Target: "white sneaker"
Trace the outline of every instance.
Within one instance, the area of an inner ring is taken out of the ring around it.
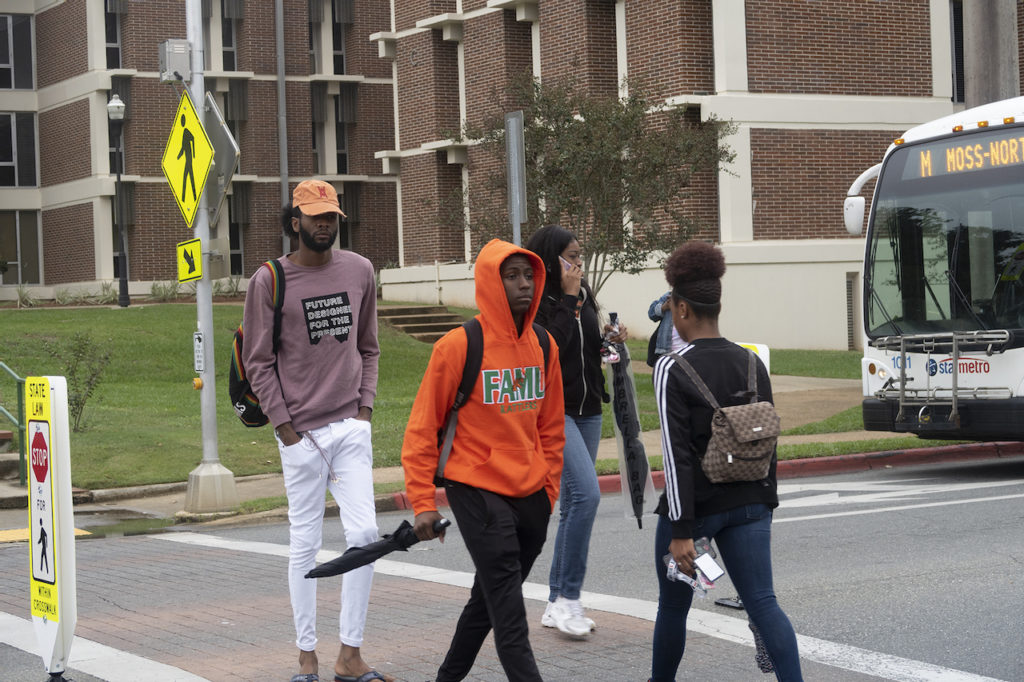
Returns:
[[[579,600],[569,600],[559,596],[554,603],[549,601],[542,619],[542,625],[546,627],[554,627],[566,634],[579,637],[588,635],[594,627],[593,621],[585,617],[582,606]]]

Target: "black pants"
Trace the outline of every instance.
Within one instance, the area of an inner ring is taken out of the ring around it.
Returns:
[[[462,612],[447,655],[438,672],[437,682],[457,682],[467,676],[486,637],[493,626],[496,651],[507,678],[512,681],[541,680],[529,640],[522,585],[544,544],[551,510],[545,489],[524,498],[510,498],[460,483],[445,481],[445,487],[449,503],[476,570],[470,597]]]

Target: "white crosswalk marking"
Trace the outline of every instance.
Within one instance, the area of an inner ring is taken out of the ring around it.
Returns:
[[[802,659],[898,682],[1000,682],[996,679],[798,634],[800,653]],[[687,629],[727,641],[753,647],[753,641],[745,619],[739,619],[708,611],[692,609],[687,620]],[[472,586],[473,576],[469,573],[382,559],[376,562],[375,571],[381,574],[467,588]],[[288,546],[271,543],[233,540],[205,534],[183,532],[152,536],[157,539],[194,545],[286,557],[288,553]],[[583,591],[581,598],[589,609],[639,618],[654,622],[658,605],[654,602]],[[527,582],[523,587],[524,598],[541,601],[548,598],[549,586]],[[322,563],[341,555],[337,552],[321,550],[316,560]]]

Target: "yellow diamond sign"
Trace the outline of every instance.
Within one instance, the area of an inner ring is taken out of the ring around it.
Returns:
[[[182,95],[171,129],[161,162],[161,166],[187,225],[191,227],[193,223],[214,156],[214,150],[186,89]]]

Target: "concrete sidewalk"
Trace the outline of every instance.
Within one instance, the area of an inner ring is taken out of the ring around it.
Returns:
[[[287,536],[276,541],[249,542],[245,530],[216,527],[284,518],[284,509],[254,515],[219,519],[157,535],[114,537],[76,542],[78,622],[71,658],[71,678],[117,682],[142,679],[172,682],[288,680],[294,672],[295,652],[286,578]],[[470,575],[382,559],[375,575],[363,654],[372,665],[404,682],[432,679],[443,656],[468,591]],[[553,682],[643,680],[649,675],[651,635],[655,603],[588,594],[584,598],[599,629],[586,640],[571,639],[538,625],[544,606],[543,569],[535,569],[525,592],[531,643],[545,679]],[[729,680],[765,679],[755,668],[744,614],[702,604],[691,613],[683,671],[688,679]],[[1,679],[35,679],[27,676],[7,677],[12,670],[42,672],[28,615],[26,542],[0,542],[0,660],[9,663]],[[859,403],[859,387],[825,381],[789,381],[780,377],[775,382],[776,399],[785,427],[818,420]],[[89,514],[130,512],[149,517],[172,518],[185,502],[184,483],[92,492],[93,501],[75,505],[76,525]],[[779,464],[780,477],[979,455],[979,446],[946,446],[908,451],[819,458]],[[324,579],[317,602],[321,680],[328,680],[336,650],[338,579]],[[237,478],[238,495],[242,500],[284,495],[280,474]],[[804,677],[825,682],[867,682],[869,676],[805,658]],[[478,657],[471,679],[497,682],[505,678],[489,638]],[[25,528],[26,509],[0,510],[0,529]],[[1024,454],[1022,444],[985,444],[987,456]],[[400,468],[375,469],[377,481],[401,481]],[[379,495],[378,509],[398,509],[402,495]],[[661,454],[657,432],[644,434],[649,454]],[[618,457],[613,438],[601,442],[601,458]],[[645,559],[625,558],[637,562],[637,575],[652,580]],[[604,488],[617,490],[618,476],[601,477]],[[857,433],[827,438],[853,439]]]

